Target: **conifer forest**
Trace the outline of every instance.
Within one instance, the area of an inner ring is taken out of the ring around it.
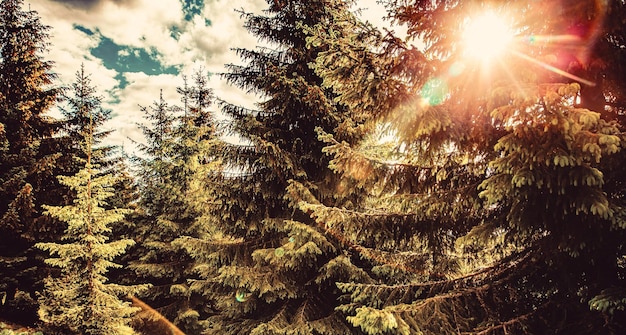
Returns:
[[[390,29],[378,29],[360,17],[358,0],[269,0],[261,15],[241,9],[245,29],[261,43],[236,50],[239,58],[216,75],[256,98],[254,109],[216,96],[205,71],[198,68],[176,91],[180,100],[168,101],[160,91],[138,108],[146,121],[139,126],[145,138],[136,155],[127,155],[106,140],[112,131],[103,126],[112,116],[90,74],[78,60],[74,83],[61,86],[49,57],[51,27],[23,0],[0,0],[0,325],[0,334],[126,334],[377,335],[400,334],[626,334],[626,147],[626,16],[625,0],[382,0]],[[52,110],[60,110],[62,117],[51,117]]]

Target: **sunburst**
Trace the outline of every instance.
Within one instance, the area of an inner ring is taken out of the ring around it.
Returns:
[[[463,37],[465,50],[468,56],[483,62],[489,62],[502,53],[507,50],[513,39],[514,34],[511,29],[507,21],[502,17],[491,11],[488,11],[479,16],[469,19]]]

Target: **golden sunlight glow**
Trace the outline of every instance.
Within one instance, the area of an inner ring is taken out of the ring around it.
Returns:
[[[465,49],[470,56],[483,61],[489,61],[506,50],[513,37],[513,35],[507,22],[501,17],[492,12],[487,12],[475,18],[469,19],[464,35]]]

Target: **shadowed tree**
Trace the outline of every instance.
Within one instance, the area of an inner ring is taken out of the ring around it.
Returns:
[[[143,128],[148,142],[142,149],[147,156],[139,161],[140,171],[139,179],[141,199],[140,203],[145,209],[146,215],[137,226],[141,242],[137,251],[138,259],[130,265],[138,276],[154,285],[142,298],[150,305],[170,320],[183,331],[190,334],[200,334],[205,327],[203,320],[211,311],[211,306],[191,291],[188,281],[196,277],[193,270],[193,260],[183,246],[174,242],[181,236],[197,237],[208,229],[204,220],[207,207],[212,195],[211,182],[215,173],[219,174],[220,164],[218,159],[220,142],[213,114],[209,109],[214,100],[213,91],[207,86],[208,79],[201,69],[192,75],[193,84],[189,86],[185,77],[184,86],[178,89],[183,107],[170,106],[162,98],[149,109],[145,109],[153,124]]]
[[[0,246],[0,294],[4,303],[0,305],[0,316],[25,323],[33,323],[36,319],[34,293],[45,273],[41,269],[41,252],[32,248],[34,242],[54,240],[62,231],[62,226],[56,221],[42,215],[41,205],[44,199],[54,204],[65,204],[66,188],[59,185],[55,176],[65,168],[60,161],[62,144],[55,136],[62,124],[45,115],[54,105],[59,90],[53,85],[52,63],[45,60],[43,56],[48,46],[48,27],[41,23],[36,12],[22,9],[23,0],[2,0],[0,4],[0,233],[3,237]]]
[[[225,102],[221,103],[222,111],[229,117],[226,131],[242,139],[239,143],[225,145],[223,151],[224,177],[215,189],[215,199],[209,216],[216,226],[210,235],[200,239],[188,238],[183,240],[189,252],[196,260],[201,280],[194,281],[192,288],[215,304],[216,314],[208,318],[210,334],[350,334],[359,331],[348,324],[341,312],[335,310],[340,292],[335,285],[335,281],[368,280],[368,275],[359,268],[360,258],[330,229],[317,223],[295,205],[303,193],[312,194],[329,205],[351,208],[359,199],[358,185],[349,183],[339,184],[335,174],[328,168],[329,158],[322,150],[326,144],[317,136],[322,133],[334,133],[339,140],[354,143],[360,140],[363,130],[362,120],[343,105],[335,104],[333,91],[323,88],[321,79],[308,66],[327,45],[309,45],[305,28],[319,23],[334,28],[333,12],[347,11],[350,4],[342,1],[268,1],[268,7],[261,15],[242,12],[246,29],[269,46],[252,49],[237,49],[246,65],[230,65],[223,77],[233,84],[259,97],[260,101],[253,110]]]

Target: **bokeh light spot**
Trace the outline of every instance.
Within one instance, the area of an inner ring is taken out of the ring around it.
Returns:
[[[448,71],[448,74],[452,77],[458,76],[459,75],[465,70],[465,66],[463,63],[459,62],[454,62],[450,67]]]
[[[431,106],[435,106],[441,104],[447,98],[448,94],[448,87],[445,81],[439,78],[434,78],[427,81],[422,88],[420,92],[421,97]]]
[[[285,250],[281,247],[277,248],[276,248],[274,252],[275,254],[275,256],[280,257],[284,256],[285,252]]]
[[[236,301],[237,301],[241,303],[247,301],[248,297],[248,293],[243,290],[238,290],[235,295]]]

